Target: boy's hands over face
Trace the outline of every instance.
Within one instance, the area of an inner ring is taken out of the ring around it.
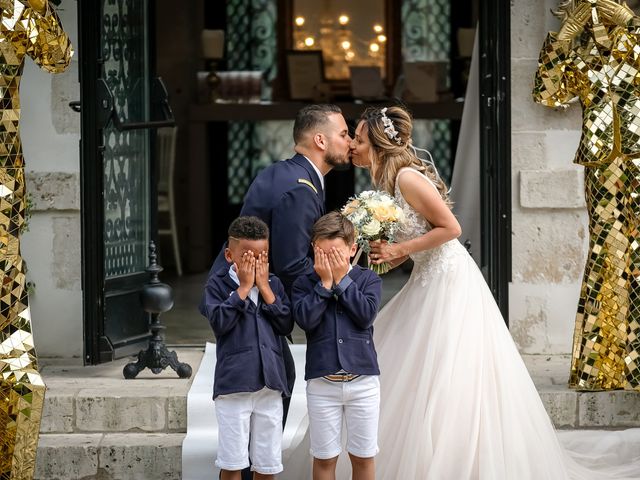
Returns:
[[[339,250],[334,247],[332,247],[328,255],[328,259],[332,274],[335,285],[339,283],[349,271],[349,259],[344,256]]]
[[[253,252],[247,250],[243,255],[239,265],[237,263],[235,266],[240,285],[238,289],[238,293],[243,300],[247,297],[249,292],[254,285],[256,278],[256,260],[254,257]]]
[[[272,304],[275,300],[275,295],[272,290],[269,281],[269,270],[268,255],[266,251],[261,251],[255,264],[255,283],[265,303]]]
[[[331,267],[329,261],[328,257],[323,250],[318,247],[314,246],[314,269],[320,278],[322,284],[326,289],[330,290],[333,285],[333,276]]]
[[[264,251],[259,254],[259,255],[256,261],[255,268],[255,283],[258,288],[264,287],[265,285],[268,286],[269,276],[269,268],[268,257],[267,253]]]

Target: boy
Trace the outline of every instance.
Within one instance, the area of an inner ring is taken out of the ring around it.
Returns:
[[[231,223],[228,232],[228,246],[223,254],[232,267],[224,266],[208,279],[205,289],[203,310],[211,325],[217,340],[216,354],[217,358],[214,382],[214,399],[219,428],[217,465],[221,470],[221,480],[239,480],[243,469],[251,465],[256,480],[270,479],[284,468],[281,461],[282,423],[282,396],[289,396],[284,366],[280,336],[290,334],[293,327],[289,301],[278,278],[270,274],[268,261],[269,233],[267,225],[256,217],[239,217]]]
[[[374,456],[377,452],[377,434],[380,396],[378,379],[379,371],[373,340],[373,322],[377,313],[381,295],[381,280],[373,271],[356,266],[351,266],[349,260],[356,250],[354,227],[350,221],[336,211],[319,218],[312,230],[315,273],[300,278],[293,284],[292,301],[295,320],[306,333],[307,341],[305,376],[307,383],[307,398],[310,426],[310,440],[314,480],[334,479],[338,456],[341,451],[341,430],[344,417],[347,428],[347,449],[351,461],[354,479],[375,480]]]

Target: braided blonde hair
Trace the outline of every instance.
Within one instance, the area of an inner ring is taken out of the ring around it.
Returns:
[[[444,201],[451,207],[447,186],[432,166],[419,159],[411,146],[411,137],[413,122],[411,115],[404,108],[397,106],[387,107],[384,113],[381,108],[370,107],[365,110],[360,119],[366,129],[366,133],[371,145],[370,153],[371,159],[371,174],[374,187],[383,189],[392,195],[395,195],[396,179],[399,170],[405,167],[410,167],[424,174],[436,187]],[[383,121],[383,116],[392,122],[393,131],[389,134]]]

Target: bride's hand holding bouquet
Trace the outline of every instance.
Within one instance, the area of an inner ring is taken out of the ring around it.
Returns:
[[[397,266],[408,258],[408,254],[404,252],[403,244],[397,243],[391,243],[386,240],[376,240],[370,242],[369,262],[374,265],[387,264],[391,269]]]
[[[363,251],[369,255],[369,267],[379,274],[387,273],[392,267],[389,261],[399,257],[390,257],[391,252],[395,249],[399,249],[397,244],[393,244],[397,230],[404,219],[404,215],[402,210],[391,195],[382,191],[364,191],[350,200],[342,209],[342,213],[353,223],[357,233],[356,241],[360,247],[353,262],[355,264]]]

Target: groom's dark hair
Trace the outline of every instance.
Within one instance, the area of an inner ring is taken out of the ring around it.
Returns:
[[[269,239],[269,230],[267,224],[257,217],[253,216],[242,216],[235,219],[229,226],[228,233],[229,238],[237,239],[256,240]]]
[[[338,106],[331,104],[311,104],[313,105],[308,105],[299,110],[296,116],[293,129],[293,139],[296,144],[300,143],[303,139],[305,134],[311,129],[315,129],[326,123],[329,115],[334,114],[342,114],[341,110]]]
[[[355,240],[355,229],[353,223],[344,216],[339,211],[335,211],[327,214],[318,219],[313,227],[311,236],[312,242],[323,239],[328,239],[341,238],[349,245],[353,244]]]

